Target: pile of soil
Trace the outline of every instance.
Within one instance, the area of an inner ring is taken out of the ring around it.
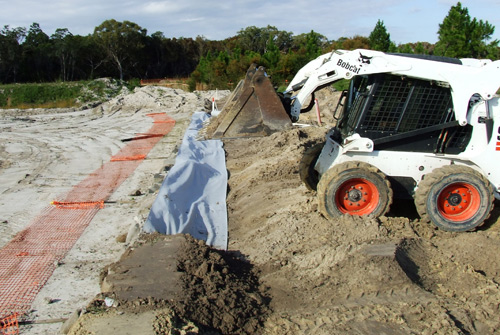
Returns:
[[[336,220],[326,220],[318,211],[316,193],[307,189],[300,181],[298,168],[300,160],[305,150],[323,139],[324,129],[311,127],[278,133],[266,138],[226,141],[227,167],[230,172],[228,202],[230,250],[240,250],[261,272],[261,282],[270,289],[272,313],[266,322],[263,334],[299,333],[304,334],[472,334],[494,333],[500,331],[500,323],[498,319],[500,292],[499,280],[500,262],[495,255],[500,251],[500,240],[497,210],[481,229],[475,232],[451,233],[438,230],[433,226],[419,220],[411,203],[396,200],[386,218],[347,217]]]
[[[269,312],[268,304],[270,300],[260,285],[256,271],[251,264],[239,258],[238,253],[229,253],[214,249],[188,235],[167,236],[158,234],[145,234],[128,249],[119,261],[108,266],[102,273],[102,292],[86,307],[86,314],[72,328],[71,334],[84,334],[99,330],[104,319],[109,327],[105,330],[123,332],[123,318],[136,319],[135,315],[147,316],[148,325],[142,325],[149,334],[179,333],[198,334],[255,334],[259,332]]]
[[[188,235],[178,254],[178,271],[182,272],[181,281],[181,294],[174,304],[174,310],[182,317],[213,331],[218,331],[223,334],[255,334],[260,329],[268,311],[267,307],[269,299],[261,289],[257,274],[250,263],[238,258],[236,253],[229,253],[213,249],[205,245],[204,241],[198,241]]]

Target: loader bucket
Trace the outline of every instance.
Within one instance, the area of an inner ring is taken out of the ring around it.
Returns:
[[[267,136],[272,133],[288,129],[292,127],[292,123],[280,99],[274,89],[269,79],[266,75],[263,67],[257,68],[254,63],[248,70],[245,79],[241,80],[230,96],[227,102],[218,116],[211,118],[209,124],[202,128],[198,135],[198,139],[212,139],[252,137]]]

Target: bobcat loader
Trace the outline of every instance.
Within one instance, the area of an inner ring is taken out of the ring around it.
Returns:
[[[475,229],[489,217],[495,198],[500,199],[500,170],[494,163],[500,161],[500,100],[496,93],[500,85],[500,61],[443,58],[433,56],[394,54],[359,49],[352,51],[337,50],[321,56],[304,66],[296,75],[280,99],[270,84],[263,68],[251,67],[217,119],[204,134],[205,138],[229,138],[245,136],[261,136],[292,127],[314,92],[341,79],[350,79],[350,88],[344,92],[334,115],[339,115],[337,125],[328,132],[324,144],[311,148],[300,164],[300,174],[307,187],[316,190],[321,213],[328,218],[333,219],[344,214],[382,216],[388,212],[394,197],[413,199],[421,219],[448,231],[465,231]]]
[[[291,118],[298,117],[303,101],[319,87],[343,78],[351,80],[349,89],[343,93],[340,105],[342,112],[338,124],[327,133],[325,145],[310,149],[301,162],[301,178],[311,190],[316,188],[320,210],[325,217],[332,219],[344,214],[381,216],[387,213],[394,197],[413,199],[421,219],[447,231],[469,231],[479,226],[489,217],[495,198],[500,200],[500,171],[495,162],[500,162],[500,100],[496,93],[500,85],[500,61],[444,58],[440,57],[391,54],[367,50],[338,51],[322,56],[305,66],[292,81],[287,91],[299,91],[292,99]]]

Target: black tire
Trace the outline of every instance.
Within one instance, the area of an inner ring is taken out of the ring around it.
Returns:
[[[325,143],[318,143],[311,147],[306,150],[302,159],[299,165],[299,174],[302,181],[309,190],[316,191],[319,180],[319,174],[314,168],[318,158]]]
[[[414,198],[417,210],[423,222],[431,222],[441,229],[446,231],[459,232],[473,230],[481,225],[489,216],[493,207],[494,196],[492,187],[487,178],[477,171],[469,167],[458,165],[448,165],[434,170],[429,174],[425,175],[423,179],[419,184],[416,192]]]
[[[376,217],[382,216],[388,212],[392,201],[392,197],[393,193],[389,182],[386,176],[377,168],[367,163],[361,162],[353,161],[339,164],[332,167],[326,173],[322,175],[317,188],[320,211],[326,218],[333,219],[345,214],[362,216],[369,215]]]

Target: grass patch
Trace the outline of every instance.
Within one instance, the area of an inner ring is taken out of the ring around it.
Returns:
[[[94,104],[106,101],[112,98],[120,93],[123,87],[131,89],[138,85],[135,81],[127,82],[121,82],[108,78],[89,81],[46,83],[36,84],[36,83],[0,85],[0,108],[24,109],[35,108],[62,108],[81,107],[88,104]]]
[[[71,83],[48,83],[46,84],[18,84],[4,85],[0,86],[0,106],[3,108],[29,108],[45,106],[55,106],[64,101],[65,106],[70,105],[74,105],[81,91],[81,84]]]

